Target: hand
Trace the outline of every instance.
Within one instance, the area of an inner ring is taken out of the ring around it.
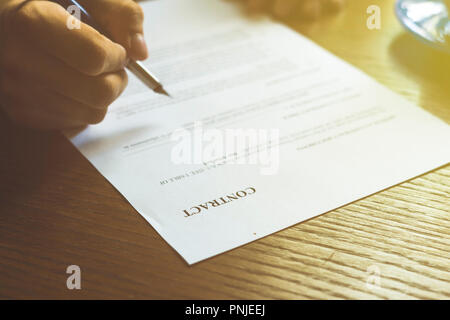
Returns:
[[[66,10],[57,4],[46,1],[7,0],[0,9],[0,104],[8,116],[17,123],[35,128],[46,129],[62,129],[98,123],[103,120],[109,104],[117,98],[127,85],[127,76],[124,69],[129,58],[140,60],[147,58],[147,50],[142,35],[143,14],[141,8],[131,0],[78,0],[114,41],[110,40],[82,22],[79,29],[68,29],[68,19],[73,19]]]
[[[280,18],[286,18],[298,13],[305,17],[313,19],[317,18],[325,11],[340,9],[344,4],[346,0],[242,0],[245,1],[247,6],[250,11],[256,11],[269,10],[276,16]]]

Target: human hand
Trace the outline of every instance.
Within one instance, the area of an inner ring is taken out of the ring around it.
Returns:
[[[260,11],[267,10],[271,12],[276,16],[280,18],[285,18],[294,15],[298,13],[305,17],[312,19],[318,18],[323,12],[340,9],[344,4],[346,0],[243,0],[246,4],[250,12],[251,11]]]
[[[147,50],[142,35],[143,14],[139,6],[133,0],[78,0],[114,41],[110,40],[86,24],[81,23],[80,28],[71,29],[67,27],[68,18],[72,18],[66,10],[57,4],[46,1],[7,0],[1,3],[0,12],[0,105],[14,122],[39,129],[61,129],[99,123],[104,117],[108,107],[121,93],[127,85],[127,76],[124,69],[129,58],[140,60],[147,58]]]

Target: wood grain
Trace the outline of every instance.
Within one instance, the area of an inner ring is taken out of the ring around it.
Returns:
[[[232,299],[236,298],[289,299],[293,298],[320,299],[433,299],[450,298],[450,166],[442,168],[239,248],[189,267],[102,176],[59,134],[37,133],[13,127],[3,120],[0,132],[0,298],[54,298],[58,299],[101,298],[153,298]],[[314,22],[300,22],[296,19],[285,22],[321,45],[448,123],[450,119],[450,58],[423,46],[403,31],[393,14],[393,1],[376,1],[382,10],[382,29],[371,31],[366,28],[366,8],[374,1],[350,0],[346,9],[341,14]],[[82,290],[66,289],[66,267],[72,264],[80,265],[82,272]],[[371,287],[366,284],[371,273],[367,271],[380,271],[380,287]]]

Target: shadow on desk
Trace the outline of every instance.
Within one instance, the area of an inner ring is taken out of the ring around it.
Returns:
[[[40,132],[16,126],[7,119],[6,115],[0,112],[0,198],[2,203],[7,202],[19,201],[34,189],[35,185],[39,184],[48,172],[52,165],[52,159],[55,155],[61,153],[53,147],[58,137],[58,133]]]

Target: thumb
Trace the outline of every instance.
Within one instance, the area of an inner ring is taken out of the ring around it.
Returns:
[[[96,22],[107,34],[114,41],[122,45],[126,50],[129,57],[134,60],[145,60],[148,56],[148,52],[143,33],[143,25],[144,15],[141,7],[132,0],[79,0],[80,4],[87,10]]]

